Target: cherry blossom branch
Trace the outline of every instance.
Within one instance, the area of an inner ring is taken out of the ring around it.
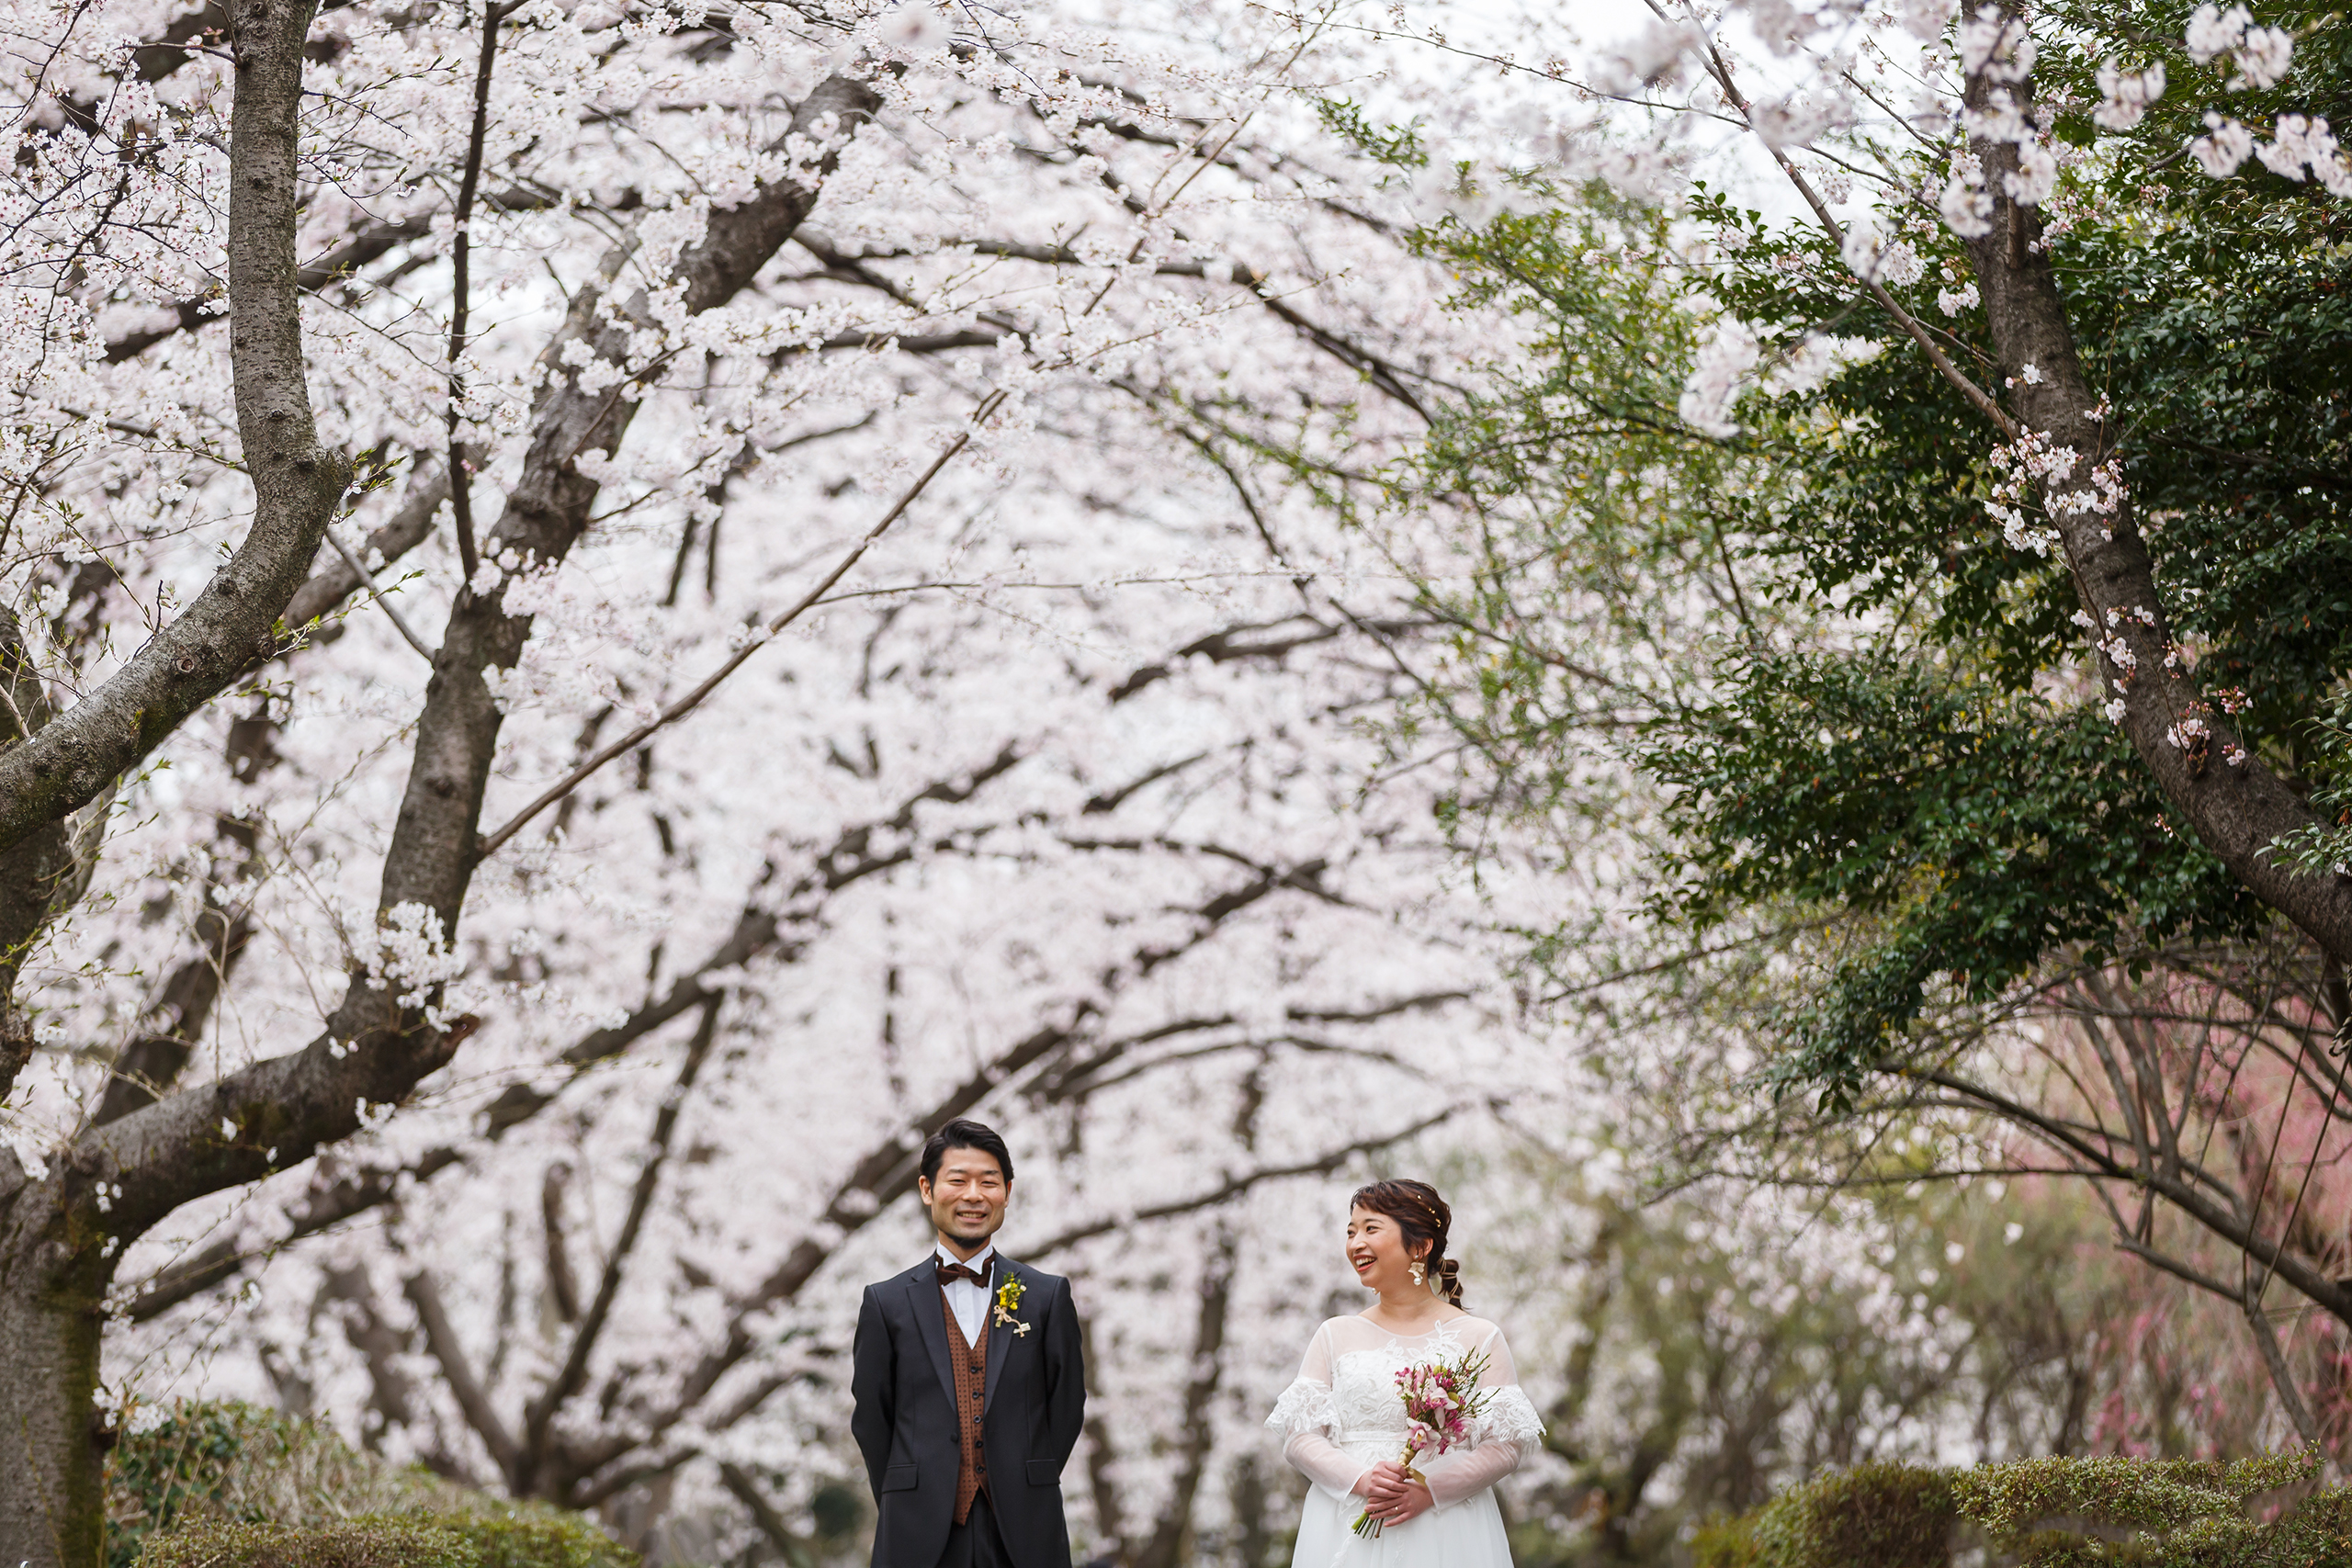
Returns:
[[[498,1415],[448,1319],[437,1283],[428,1270],[419,1270],[407,1278],[403,1291],[415,1309],[429,1349],[463,1416],[484,1443],[502,1471],[512,1476],[516,1471],[517,1445]]]
[[[0,752],[0,852],[90,802],[242,673],[256,650],[274,645],[274,626],[300,584],[351,475],[348,458],[320,445],[309,395],[295,274],[300,52],[311,13],[307,5],[282,3],[239,17],[231,139],[232,184],[227,237],[233,392],[244,462],[254,485],[254,512],[246,537],[188,607],[99,686],[34,735]]]
[[[474,852],[476,861],[487,859],[532,819],[562,798],[616,758],[628,752],[699,706],[729,675],[809,610],[822,602],[825,596],[912,503],[948,463],[968,445],[975,426],[981,424],[1008,396],[1001,389],[984,398],[966,425],[878,521],[863,535],[821,580],[791,606],[771,620],[700,682],[644,724],[595,752],[479,843]]]
[[[473,90],[471,126],[454,215],[451,316],[447,344],[447,461],[454,526],[463,581],[471,583],[480,567],[472,521],[470,468],[460,435],[463,396],[462,357],[466,348],[469,302],[470,220],[479,185],[487,132],[490,91],[501,23],[519,1],[485,0],[479,55]]]
[[[1696,49],[1707,72],[1739,115],[1744,127],[1756,137],[1804,199],[1828,237],[1842,247],[1844,231],[1822,197],[1781,146],[1762,134],[1757,124],[1751,102],[1737,88],[1727,62],[1689,2],[1684,0],[1684,9],[1691,14],[1692,25],[1702,27],[1702,44]],[[1927,328],[1900,305],[1876,278],[1858,272],[1857,278],[1872,299],[1922,350],[1939,375],[2007,437],[2015,439],[2016,424],[1994,400],[1945,355]],[[1668,16],[1662,0],[1645,0],[1650,10],[1662,21]]]
[[[744,1507],[756,1529],[766,1538],[790,1568],[817,1568],[818,1560],[811,1540],[793,1529],[748,1472],[732,1460],[721,1461],[718,1469],[722,1484]]]
[[[401,245],[432,237],[435,212],[427,211],[399,219],[372,221],[313,262],[298,267],[295,276],[299,288],[312,294],[351,279],[355,270],[379,259]],[[137,330],[108,341],[103,357],[106,364],[119,364],[179,333],[196,332],[219,317],[221,300],[210,295],[181,300],[162,308],[173,310],[175,319],[167,325]],[[557,206],[559,197],[543,192],[516,187],[499,194],[492,199],[501,211],[537,211]],[[632,210],[642,199],[630,191],[609,210]]]
[[[368,535],[357,552],[362,561],[374,555],[389,565],[430,537],[434,517],[447,493],[446,470],[434,467],[413,476],[398,510]],[[362,574],[346,560],[341,567],[331,563],[308,579],[289,602],[283,619],[289,628],[304,628],[330,615],[342,602],[366,584]],[[310,634],[313,643],[339,634],[339,628],[322,627]]]
[[[112,1211],[118,1237],[133,1237],[190,1199],[264,1177],[357,1131],[368,1106],[395,1103],[451,1058],[478,1020],[442,1021],[366,973],[359,959],[328,1027],[307,1048],[262,1061],[84,1134],[73,1152],[78,1168],[108,1172],[123,1194]],[[470,854],[502,718],[482,675],[518,660],[532,623],[460,588],[417,727],[408,786],[384,861],[378,908],[443,944],[455,933],[476,863]],[[267,309],[236,311],[232,322],[240,409],[255,400],[245,452],[259,479],[260,511],[247,553],[300,493],[294,482],[268,483],[281,463],[295,473],[299,448],[273,448],[298,429],[315,449],[301,367],[291,249],[294,105],[300,90],[301,28],[295,28],[289,64],[239,74],[240,105],[262,80],[287,82],[288,100],[253,189],[283,189],[270,255],[254,252],[271,231],[232,224],[232,285],[250,291],[269,259]],[[571,457],[594,445],[615,449],[637,411],[565,378],[542,391],[523,472],[500,524],[500,547],[549,564],[560,561],[589,525],[598,485],[572,467]],[[701,242],[678,261],[684,306],[697,314],[739,293],[815,204],[818,189],[797,174],[761,186],[752,198],[710,217]],[[814,87],[775,144],[821,145],[814,171],[821,178],[879,99],[866,81],[837,73]],[[610,362],[624,363],[646,306],[641,293],[616,321],[602,316],[598,289],[579,290],[550,355],[578,342]],[[32,740],[0,754],[0,825],[12,806],[23,816],[40,791],[9,795],[9,768],[40,764],[47,738],[72,725],[71,713]],[[272,621],[300,583],[343,481],[340,467],[312,529],[304,536],[266,618]],[[205,631],[205,598],[150,649]],[[230,615],[252,613],[256,596],[241,581],[226,594]],[[136,688],[141,653],[107,688]],[[605,277],[616,277],[631,247],[607,253]],[[166,704],[150,728],[159,736],[176,721]],[[26,1179],[0,1168],[0,1198]],[[238,570],[240,554],[207,591],[208,598]],[[234,642],[240,669],[257,638]],[[193,652],[180,656],[200,673],[206,663]],[[250,205],[242,173],[234,199]]]
[[[1370,1135],[1303,1160],[1232,1174],[1215,1187],[1190,1196],[1080,1224],[1025,1247],[1026,1256],[1042,1258],[1081,1242],[1114,1233],[1129,1225],[1152,1222],[1220,1205],[1266,1182],[1311,1176],[1328,1176],[1359,1156],[1404,1143],[1449,1121],[1465,1107],[1452,1104],[1396,1130]]]
[[[641,1006],[618,1024],[589,1033],[560,1055],[565,1083],[546,1089],[517,1083],[493,1100],[484,1114],[484,1134],[493,1142],[554,1103],[567,1085],[721,993],[707,978],[773,954],[787,961],[800,950],[798,934],[821,919],[825,897],[911,861],[923,846],[907,837],[922,805],[966,803],[1029,754],[1026,744],[1010,741],[984,763],[911,792],[889,817],[844,829],[831,844],[811,853],[809,867],[779,899],[764,892],[777,867],[770,863],[730,933],[657,999]],[[226,1236],[167,1264],[122,1294],[121,1311],[132,1321],[147,1321],[235,1277],[251,1264],[390,1202],[405,1182],[428,1180],[469,1157],[458,1146],[438,1145],[401,1167],[348,1172],[324,1163],[307,1191],[263,1229],[274,1239],[255,1248]],[[1273,658],[1328,638],[1330,630],[1308,620],[1309,632],[1261,642],[1250,635],[1295,623],[1242,626],[1196,639],[1170,659],[1140,667],[1113,686],[1106,700],[1122,704],[1168,675],[1181,659],[1199,657],[1216,662]],[[1091,815],[1112,810],[1128,795],[1200,758],[1157,768],[1095,795],[1081,809]]]

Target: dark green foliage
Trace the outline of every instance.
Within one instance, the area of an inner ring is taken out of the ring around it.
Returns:
[[[1713,442],[1679,424],[1675,400],[1692,353],[1693,317],[1660,302],[1671,282],[1623,209],[1589,197],[1475,228],[1448,220],[1417,240],[1463,276],[1464,299],[1540,321],[1532,363],[1503,371],[1503,390],[1459,400],[1431,436],[1429,490],[1483,499],[1469,592],[1436,607],[1463,630],[1457,685],[1431,704],[1492,770],[1491,796],[1539,822],[1583,808],[1603,748],[1670,788],[1665,834],[1645,846],[1653,908],[1692,929],[1812,918],[1838,928],[1818,948],[1832,972],[1776,1021],[1787,1046],[1771,1077],[1849,1105],[1864,1076],[1899,1056],[1932,998],[1990,998],[2074,944],[2096,957],[2251,933],[2268,915],[2176,821],[2127,739],[2109,720],[2064,562],[2011,544],[1988,509],[1998,435],[1858,289],[1835,242],[1810,224],[1770,221],[1702,188],[1694,211],[1715,230],[1715,265],[1678,283],[1758,330],[1768,367],[1823,333],[1874,349],[1805,391],[1745,400],[1739,437]],[[2279,847],[2323,871],[2352,860],[2352,747],[2322,723],[2352,673],[2352,209],[2251,164],[2233,180],[2210,181],[2177,156],[2231,68],[2190,63],[2170,45],[2171,91],[2145,121],[2064,175],[2049,246],[2089,378],[2110,400],[2125,481],[2174,625],[2210,700],[2227,708],[2261,760],[2344,821]],[[1928,206],[1891,197],[1879,220],[1921,256],[1922,275],[1893,289],[1973,377],[2001,389],[1982,309],[1963,302],[1968,256]],[[2163,0],[2117,34],[2115,14],[2061,0],[2036,28],[2044,92],[2094,104],[2100,62],[2145,62],[2149,39],[2178,39],[2192,5]],[[2303,30],[2289,82],[2233,107],[2352,117],[2352,23],[2313,4],[2287,4],[2261,20]],[[1609,652],[1679,635],[1681,660],[1713,679],[1634,692]],[[1731,611],[1691,636],[1659,608],[1710,600]],[[1905,178],[1940,180],[1943,153],[1920,153]],[[2086,146],[2096,129],[2075,111],[2060,134]]]
[[[1975,999],[1996,995],[2062,942],[2099,947],[2128,919],[2145,939],[2249,935],[2265,911],[2210,854],[2164,826],[2164,799],[2114,728],[2094,711],[2013,694],[1990,679],[1961,680],[1883,655],[1758,655],[1736,664],[1726,699],[1661,725],[1645,761],[1676,792],[1668,812],[1690,872],[1661,899],[1670,913],[1703,927],[1773,898],[1834,905],[1880,919],[1886,934],[1865,953],[1842,964],[1826,994],[1789,1020],[1797,1050],[1781,1064],[1780,1077],[1849,1094],[1921,1008],[1929,977],[1947,972]]]

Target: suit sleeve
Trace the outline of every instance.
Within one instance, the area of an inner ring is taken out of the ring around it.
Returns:
[[[1058,1469],[1066,1465],[1078,1442],[1083,1427],[1086,1396],[1082,1341],[1076,1307],[1068,1279],[1063,1280],[1045,1325],[1046,1424],[1049,1458]]]
[[[890,1334],[872,1287],[864,1292],[853,1348],[852,1387],[854,1406],[850,1429],[863,1455],[875,1499],[880,1499],[884,1471],[888,1461],[893,1419],[892,1400],[895,1383]]]

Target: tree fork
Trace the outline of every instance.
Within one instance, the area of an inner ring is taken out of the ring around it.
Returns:
[[[90,802],[244,671],[258,653],[277,648],[281,615],[300,588],[351,476],[349,458],[321,447],[310,402],[300,333],[296,253],[299,110],[304,44],[314,7],[308,0],[243,0],[233,8],[234,92],[230,146],[230,204],[226,231],[233,390],[243,463],[254,487],[254,520],[243,543],[184,613],[140,649],[120,671],[29,739],[0,751],[0,852]]]
[[[233,389],[244,463],[256,491],[254,522],[243,542],[192,604],[96,692],[0,754],[0,851],[13,846],[107,795],[116,778],[243,671],[260,648],[276,643],[279,617],[300,587],[351,475],[349,460],[318,444],[301,344],[295,247],[300,99],[311,0],[240,0],[232,12],[234,72],[227,243]],[[105,1301],[120,1240],[96,1200],[112,1182],[111,1149],[77,1148],[45,1179],[18,1179],[0,1195],[0,1560],[41,1568],[95,1568],[103,1551],[103,1460],[114,1432],[96,1404]]]

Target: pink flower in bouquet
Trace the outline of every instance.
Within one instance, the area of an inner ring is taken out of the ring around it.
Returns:
[[[1470,1441],[1470,1424],[1484,1408],[1494,1392],[1478,1386],[1489,1358],[1466,1354],[1455,1362],[1411,1365],[1399,1370],[1396,1376],[1408,1421],[1408,1438],[1400,1462],[1408,1475],[1427,1484],[1427,1477],[1414,1467],[1414,1461],[1424,1452],[1442,1453]],[[1368,1508],[1351,1527],[1356,1535],[1369,1539],[1380,1535],[1384,1522],[1373,1518]]]

